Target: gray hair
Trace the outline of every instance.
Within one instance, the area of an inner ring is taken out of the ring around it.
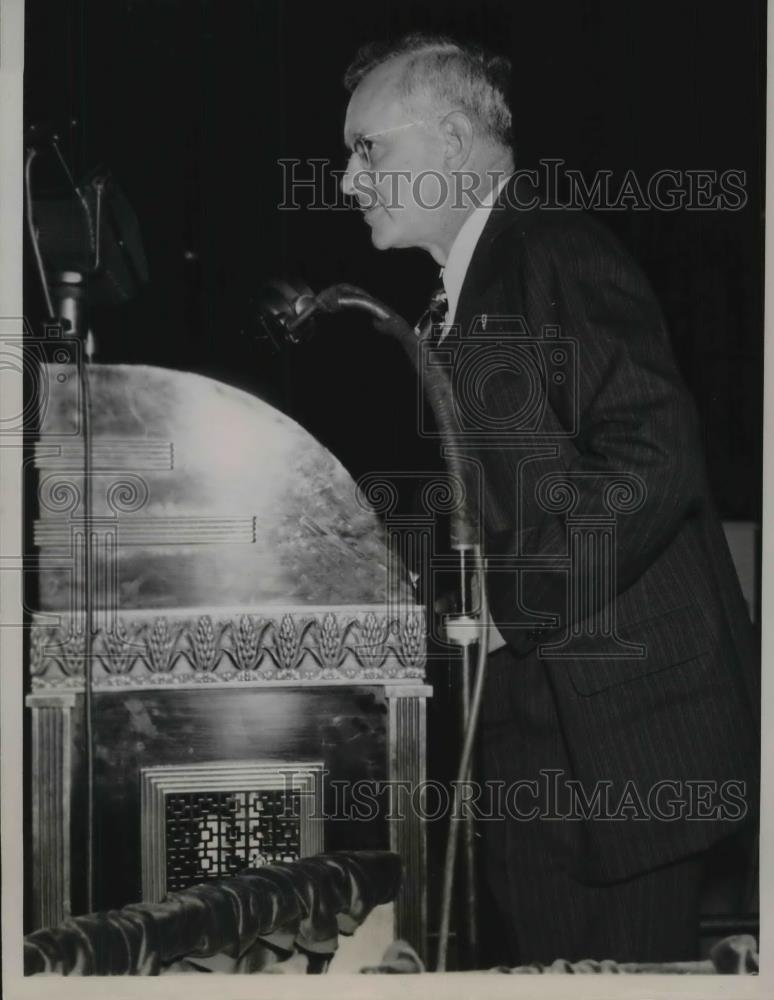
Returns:
[[[419,94],[427,94],[433,102],[446,107],[465,111],[479,127],[487,138],[502,145],[512,145],[511,112],[507,102],[511,65],[507,58],[491,54],[480,48],[459,43],[448,37],[412,33],[394,43],[372,43],[361,48],[346,71],[343,85],[351,94],[365,76],[380,65],[400,56],[410,55],[398,84],[399,96],[408,107]]]

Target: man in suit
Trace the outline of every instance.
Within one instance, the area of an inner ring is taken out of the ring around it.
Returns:
[[[704,475],[697,415],[678,373],[658,306],[638,266],[605,229],[581,213],[545,205],[516,173],[511,144],[507,61],[442,38],[411,36],[394,46],[361,50],[348,72],[345,141],[352,153],[342,187],[359,201],[375,248],[422,247],[440,266],[447,302],[447,356],[464,447],[481,472],[484,495],[482,532],[489,564],[487,586],[493,621],[481,731],[482,779],[507,790],[501,820],[483,822],[488,880],[503,916],[512,962],[593,959],[664,961],[696,957],[698,897],[707,849],[752,821],[757,792],[758,670],[749,619]]]

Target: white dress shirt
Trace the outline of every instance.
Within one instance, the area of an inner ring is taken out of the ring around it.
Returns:
[[[448,309],[445,322],[447,327],[453,324],[464,280],[471,260],[479,239],[488,220],[493,206],[503,186],[508,181],[508,176],[501,178],[498,184],[468,216],[458,233],[450,249],[446,264],[441,270],[441,277],[447,297]]]
[[[495,201],[508,177],[500,179],[498,184],[469,215],[458,233],[450,249],[446,264],[441,270],[441,277],[446,293],[448,305],[444,330],[439,340],[441,344],[454,321],[461,291],[469,265],[478,242],[488,220]],[[490,615],[488,623],[488,649],[490,653],[507,645]]]

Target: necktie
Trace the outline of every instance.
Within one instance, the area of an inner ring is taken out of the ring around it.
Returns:
[[[442,285],[432,293],[428,306],[417,322],[415,330],[419,339],[424,341],[433,337],[437,338],[442,335],[448,309],[448,302],[446,292]]]
[[[448,313],[448,301],[445,288],[441,285],[432,295],[427,308],[418,321],[415,327],[415,331],[420,341],[426,341],[436,347],[441,344],[447,332],[445,324]],[[489,613],[488,617],[487,644],[488,652],[491,653],[506,645],[506,641],[501,634]]]

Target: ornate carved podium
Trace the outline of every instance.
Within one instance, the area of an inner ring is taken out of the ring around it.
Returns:
[[[402,856],[405,877],[396,908],[396,933],[425,951],[425,828],[410,808],[391,820],[383,799],[386,781],[415,786],[425,778],[425,622],[374,513],[358,497],[355,484],[335,458],[293,421],[251,395],[194,374],[136,366],[90,366],[91,425],[90,476],[85,477],[82,390],[73,366],[44,365],[40,433],[35,449],[38,509],[33,538],[40,554],[40,591],[31,631],[29,710],[32,718],[33,924],[44,927],[85,909],[89,771],[93,771],[94,908],[102,909],[154,898],[210,877],[226,877],[246,866],[338,849],[392,848]],[[85,655],[90,652],[91,696],[84,692]]]

